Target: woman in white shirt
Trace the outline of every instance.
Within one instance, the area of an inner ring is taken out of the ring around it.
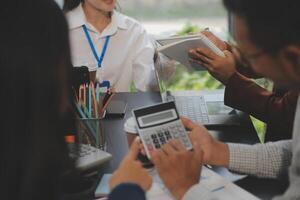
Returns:
[[[100,83],[104,81],[109,81],[111,86],[118,92],[128,92],[133,81],[136,88],[141,91],[145,91],[156,84],[154,73],[154,48],[152,43],[144,28],[135,20],[127,16],[121,14],[115,10],[116,0],[65,0],[64,9],[69,25],[71,49],[73,66],[78,67],[83,66],[87,66],[90,71],[96,71],[96,80]]]

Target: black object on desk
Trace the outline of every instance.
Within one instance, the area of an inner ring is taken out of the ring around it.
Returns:
[[[123,118],[125,115],[127,106],[127,102],[123,100],[113,100],[115,99],[111,100],[106,110],[106,114],[105,118],[109,119],[110,118]]]
[[[80,66],[82,67],[72,67],[72,85],[76,90],[76,92],[81,84],[89,83],[90,81],[90,77],[88,67],[84,66]]]

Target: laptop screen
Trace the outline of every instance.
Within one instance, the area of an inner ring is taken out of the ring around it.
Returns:
[[[159,88],[162,100],[165,102],[167,101],[167,87],[174,79],[176,72],[176,62],[172,60],[160,53],[156,52],[155,67],[155,72],[158,84],[159,84]]]

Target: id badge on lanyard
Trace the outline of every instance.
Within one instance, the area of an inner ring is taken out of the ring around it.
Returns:
[[[93,54],[96,60],[98,65],[97,64],[97,69],[101,68],[102,67],[102,63],[105,55],[107,51],[107,49],[110,39],[111,36],[106,36],[104,45],[102,49],[101,55],[99,57],[97,53],[97,52],[90,35],[88,30],[86,26],[87,25],[83,25],[83,29],[85,33],[87,39]],[[102,84],[101,82],[100,85],[102,87],[104,87],[108,89],[110,88],[110,82],[107,80],[103,80]]]

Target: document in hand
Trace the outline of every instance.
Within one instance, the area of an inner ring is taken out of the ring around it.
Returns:
[[[179,62],[190,69],[199,70],[205,70],[202,66],[196,63],[192,62],[190,62],[190,59],[188,55],[189,50],[194,49],[199,47],[204,48],[206,48],[210,50],[216,54],[222,57],[225,57],[224,53],[212,42],[205,36],[203,34],[199,33],[195,35],[173,37],[162,39],[158,39],[157,42],[162,45],[157,48],[157,51],[163,54],[171,59],[175,60]]]

